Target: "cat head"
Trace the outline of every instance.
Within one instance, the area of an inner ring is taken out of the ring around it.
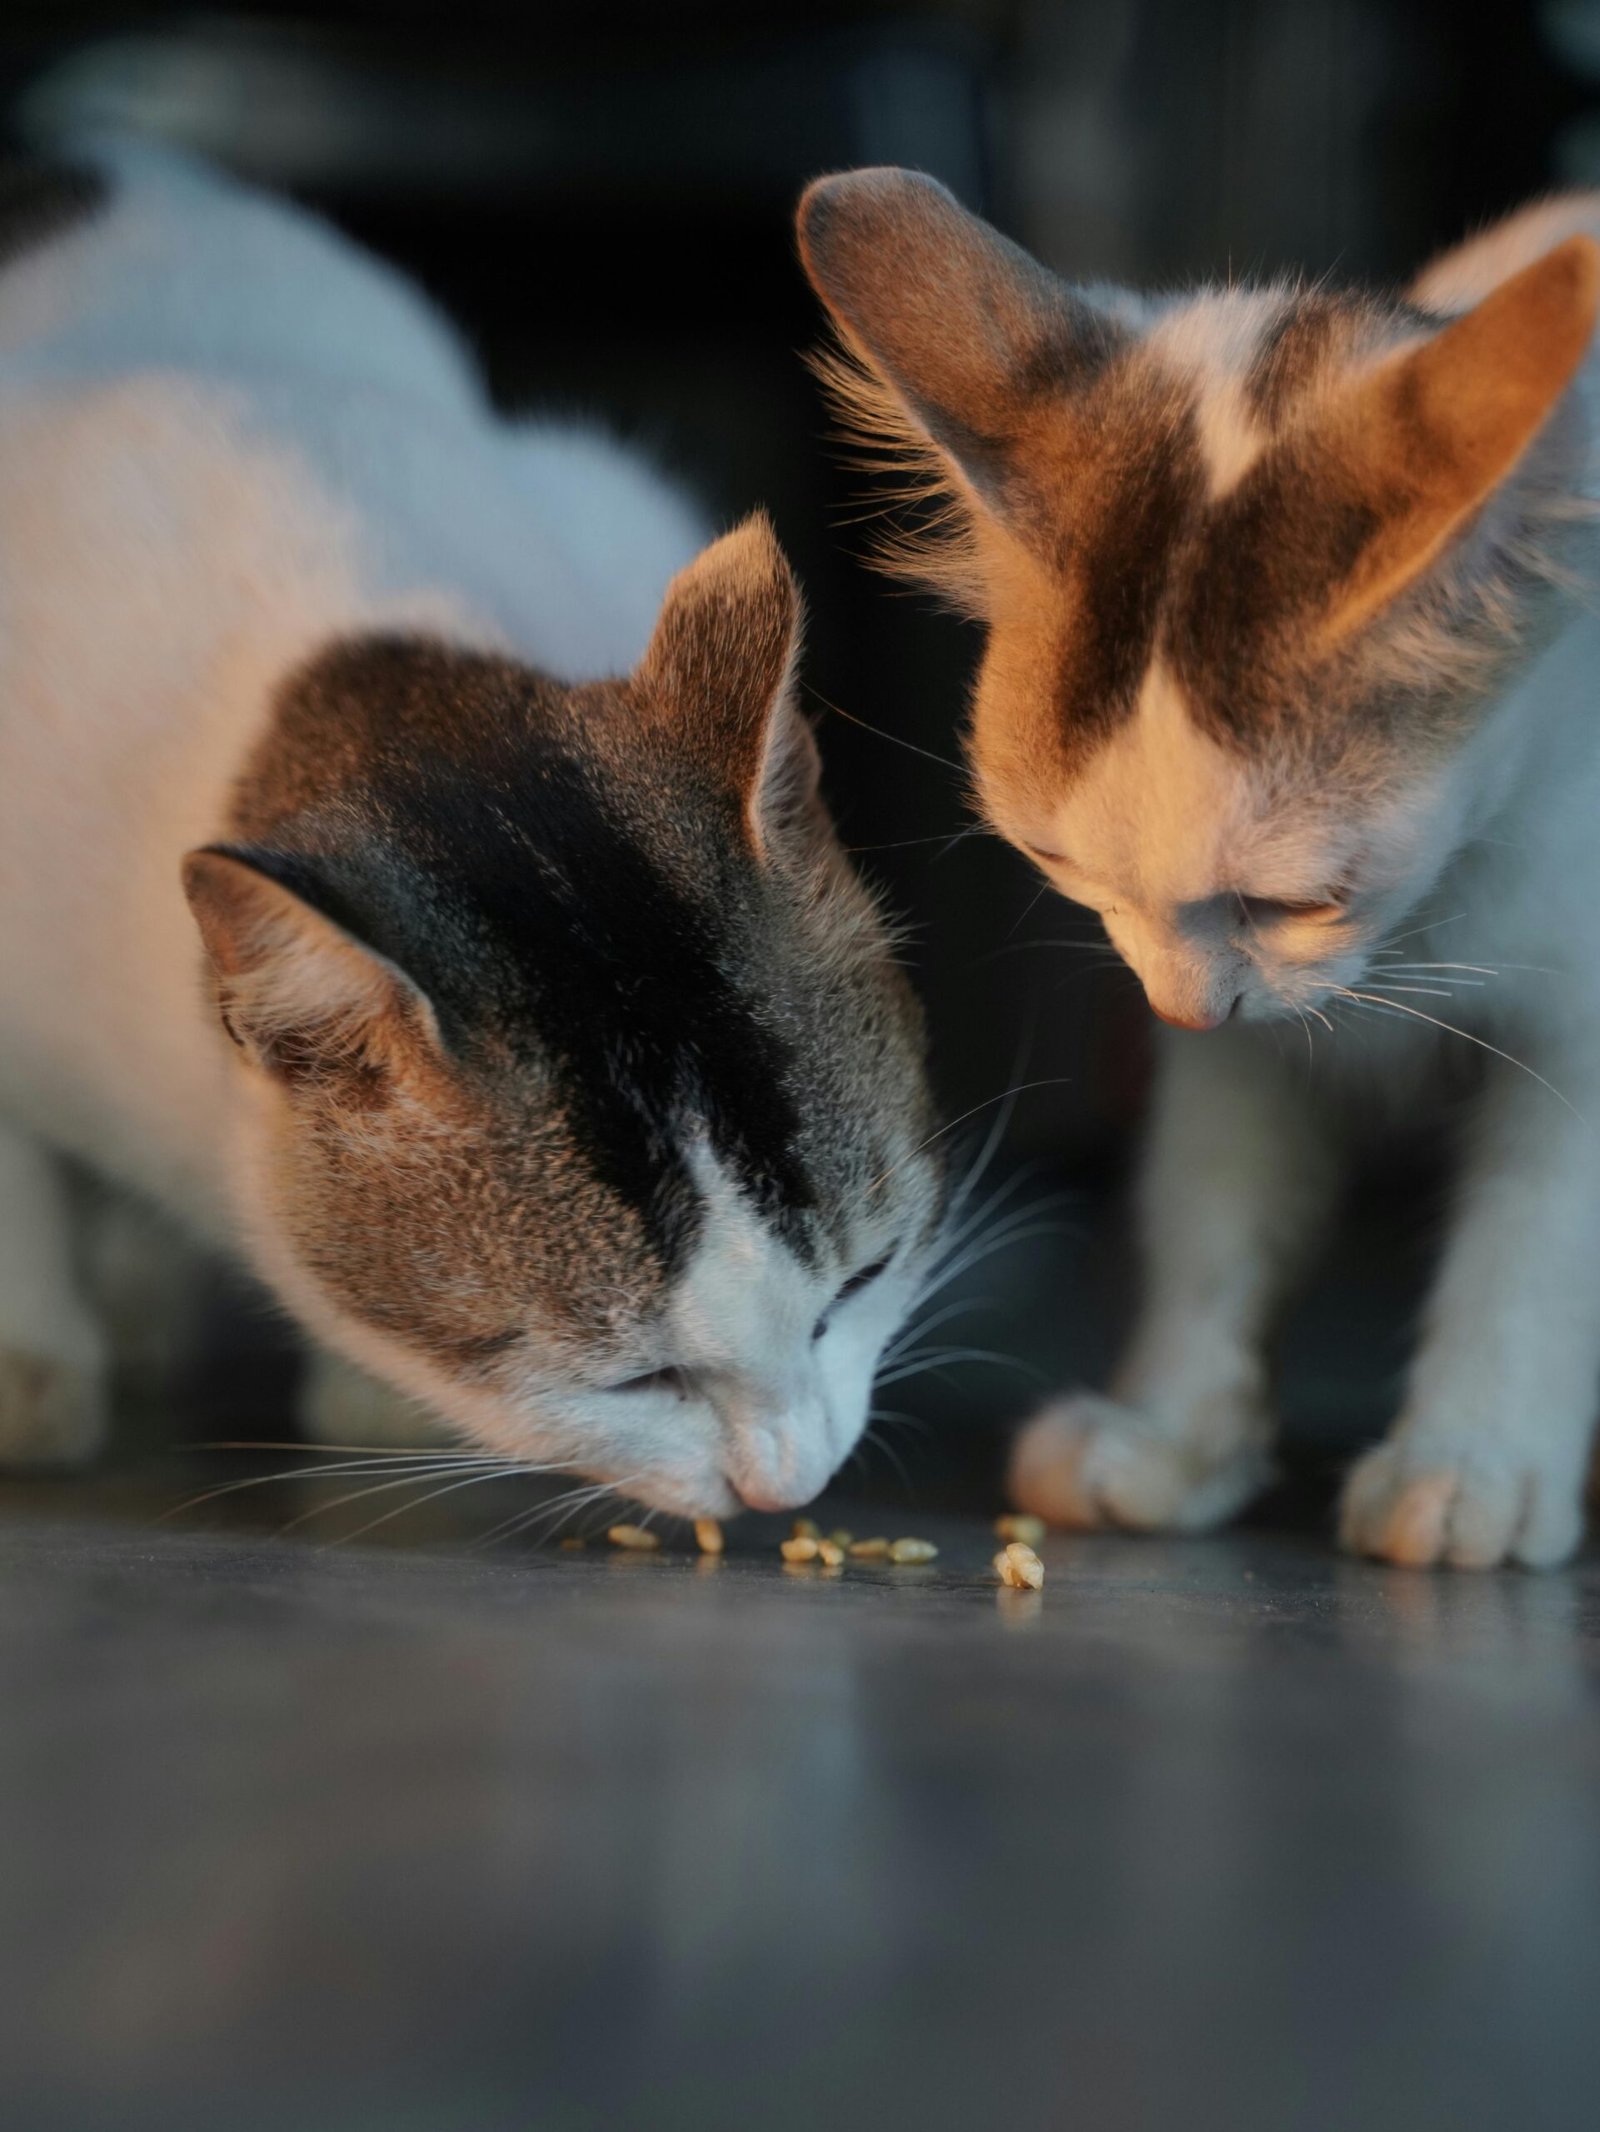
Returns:
[[[691,1515],[799,1504],[820,1489],[863,1431],[877,1359],[914,1298],[942,1197],[918,1012],[876,908],[844,858],[818,794],[816,750],[791,691],[800,620],[797,590],[768,525],[756,518],[708,550],[672,583],[644,659],[629,678],[565,687],[518,663],[421,638],[357,638],[333,645],[289,681],[239,794],[230,842],[189,855],[185,874],[243,1095],[238,1196],[261,1266],[304,1321],[331,1344],[505,1454],[575,1468],[656,1506]]]
[[[1571,235],[1454,317],[1409,302],[1286,284],[1206,290],[1171,300],[1068,287],[922,176],[872,169],[818,181],[800,206],[801,252],[844,345],[821,365],[857,438],[919,479],[931,512],[882,559],[988,624],[969,740],[979,806],[1066,894],[1095,908],[1162,1017],[1189,1027],[1293,1013],[1347,984],[1492,809],[1521,739],[1494,705],[1513,666],[1541,644],[1580,519],[1584,413],[1569,385],[1589,347],[1600,297],[1600,247]]]

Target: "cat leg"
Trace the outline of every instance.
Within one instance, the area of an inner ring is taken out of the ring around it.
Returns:
[[[443,1422],[422,1404],[362,1370],[333,1351],[319,1347],[309,1350],[297,1405],[297,1417],[303,1433],[312,1441],[330,1447],[361,1449],[453,1447],[458,1441]]]
[[[1538,1081],[1497,1062],[1480,1107],[1456,1220],[1430,1303],[1401,1418],[1385,1442],[1359,1460],[1346,1481],[1340,1535],[1347,1548],[1402,1564],[1488,1567],[1509,1560],[1541,1568],[1567,1559],[1582,1537],[1584,1478],[1600,1379],[1600,1080],[1591,1069],[1587,1087],[1556,1069],[1552,1077],[1595,1125],[1593,1130]]]
[[[102,1336],[79,1291],[74,1261],[71,1207],[64,1177],[50,1151],[20,1128],[0,1118],[0,1466],[54,1466],[84,1463],[100,1449],[107,1429],[106,1364]]]
[[[1013,1452],[1009,1483],[1016,1502],[1059,1525],[1197,1530],[1217,1525],[1245,1505],[1269,1479],[1271,1435],[1265,1348],[1274,1317],[1331,1205],[1336,1170],[1321,1110],[1278,1048],[1278,1032],[1232,1028],[1167,1044],[1140,1178],[1139,1209],[1145,1288],[1142,1310],[1112,1398],[1080,1393],[1054,1403],[1023,1429]]]

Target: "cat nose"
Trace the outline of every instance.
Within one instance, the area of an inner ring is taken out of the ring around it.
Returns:
[[[734,1491],[745,1509],[758,1513],[775,1513],[798,1508],[811,1499],[811,1493],[787,1491],[779,1487],[746,1483],[734,1484]]]
[[[1204,1018],[1179,1015],[1152,1004],[1154,1013],[1166,1025],[1187,1031],[1201,1033],[1215,1028],[1226,1018],[1231,1007],[1223,1013],[1209,1014]]]
[[[1192,1006],[1182,1013],[1174,1012],[1150,999],[1152,1010],[1165,1025],[1191,1032],[1203,1033],[1214,1029],[1232,1017],[1238,1006],[1240,996],[1236,995],[1220,1008],[1214,1009],[1208,1006]]]

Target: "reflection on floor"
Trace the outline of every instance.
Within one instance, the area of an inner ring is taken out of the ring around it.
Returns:
[[[258,1526],[153,1521],[151,1495],[101,1484],[0,1497],[0,1823],[8,1833],[0,1917],[0,2089],[10,2132],[311,2132],[913,2124],[1300,2132],[1592,2124],[1600,2076],[1600,1565],[1552,1577],[1425,1578],[1339,1561],[1318,1530],[1281,1522],[1213,1542],[1053,1541],[1041,1596],[997,1591],[986,1524],[870,1513],[873,1529],[926,1531],[943,1550],[932,1568],[786,1574],[767,1529],[720,1561],[469,1545],[466,1527],[328,1548],[279,1499]]]

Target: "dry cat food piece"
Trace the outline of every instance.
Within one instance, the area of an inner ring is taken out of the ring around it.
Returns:
[[[714,1518],[704,1518],[694,1521],[694,1531],[697,1544],[701,1552],[708,1555],[721,1555],[724,1550],[724,1535],[720,1523]]]
[[[847,1550],[853,1545],[853,1536],[848,1530],[835,1528],[829,1536],[834,1545]]]
[[[651,1531],[629,1524],[617,1524],[608,1529],[607,1538],[613,1545],[626,1550],[645,1552],[657,1550],[661,1543],[658,1535]]]
[[[574,1535],[566,1535],[559,1542],[560,1549],[564,1551],[578,1551],[585,1548],[586,1542],[582,1536]]]
[[[890,1551],[890,1543],[886,1536],[877,1536],[849,1542],[847,1551],[851,1557],[859,1560],[888,1558]]]
[[[1046,1526],[1041,1518],[1028,1514],[1005,1514],[994,1520],[993,1531],[1002,1542],[1016,1542],[1035,1549],[1046,1535]]]
[[[780,1543],[780,1551],[785,1561],[792,1564],[810,1562],[817,1558],[819,1551],[819,1542],[815,1537],[805,1534],[798,1534]]]
[[[1012,1587],[1036,1590],[1042,1587],[1044,1579],[1044,1565],[1031,1547],[1020,1541],[1013,1541],[994,1557],[993,1566],[1002,1583]]]
[[[896,1564],[919,1564],[929,1562],[936,1558],[939,1550],[935,1544],[923,1539],[911,1537],[903,1537],[891,1542],[887,1551],[889,1560]]]
[[[791,1533],[793,1537],[810,1539],[814,1541],[821,1538],[820,1529],[813,1519],[801,1516],[792,1522]]]
[[[816,1544],[817,1557],[827,1568],[839,1568],[845,1560],[845,1550],[832,1538],[822,1538]]]

